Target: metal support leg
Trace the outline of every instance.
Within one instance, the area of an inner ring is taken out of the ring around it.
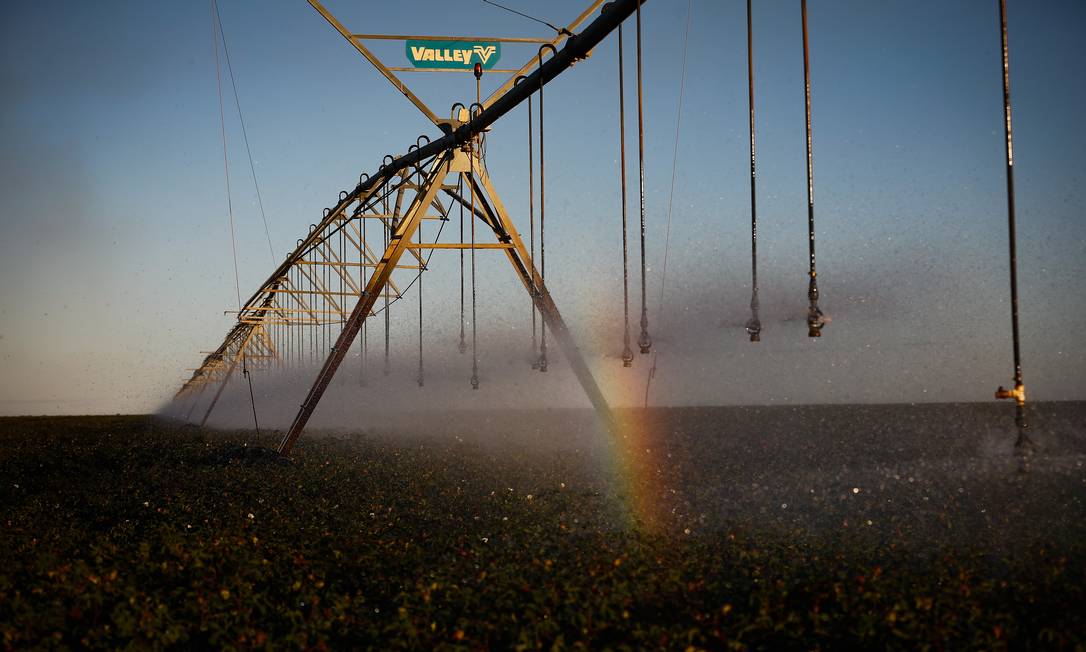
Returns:
[[[239,354],[234,356],[228,368],[224,377],[220,383],[200,423],[200,428],[204,427],[230,379],[242,354],[239,350]]]
[[[400,258],[408,249],[411,239],[423,215],[437,194],[450,170],[450,164],[453,154],[451,149],[438,158],[403,219],[399,220],[389,241],[389,245],[370,278],[363,295],[353,309],[305,399],[289,430],[280,444],[278,452],[283,455],[289,454],[347,353],[364,321],[372,309],[378,296],[382,294],[388,281]]]
[[[500,227],[499,238],[508,239],[513,248],[505,250],[507,256],[561,349],[573,372],[609,433],[613,435],[617,433],[616,424],[612,411],[563,319],[553,299],[535,268],[530,256],[484,169],[475,176],[494,208],[494,220]]]
[[[185,415],[184,420],[186,423],[191,422],[191,418],[196,406],[198,405],[199,401],[207,387],[207,383],[205,382],[201,384],[201,385],[199,390],[193,398],[191,403],[188,408]]]
[[[248,324],[248,331],[242,339],[226,373],[200,423],[200,427],[204,427],[225,388],[237,365],[238,361],[245,353],[258,328],[255,324]],[[272,291],[258,310],[254,312],[252,316],[264,318],[271,309],[275,296],[274,290],[278,289],[279,283],[272,285]],[[228,347],[220,350],[225,355],[229,345],[224,345]],[[238,327],[243,326],[239,323]]]

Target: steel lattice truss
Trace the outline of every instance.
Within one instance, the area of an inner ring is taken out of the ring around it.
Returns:
[[[387,156],[372,177],[363,175],[354,191],[342,191],[334,207],[325,209],[323,217],[239,310],[236,323],[216,350],[208,354],[175,396],[175,404],[189,418],[210,386],[215,389],[200,423],[205,423],[239,364],[244,370],[323,363],[317,377],[279,450],[287,454],[367,319],[383,316],[387,322],[388,306],[426,273],[427,260],[434,249],[495,249],[503,251],[587,395],[609,427],[612,423],[610,410],[489,177],[480,151],[482,134],[492,124],[587,54],[638,7],[638,0],[617,0],[575,37],[571,32],[603,3],[595,1],[558,36],[541,47],[539,56],[526,64],[486,100],[441,121],[381,62],[316,1],[309,2],[445,134],[423,145],[421,136],[400,158]],[[464,211],[484,236],[469,243],[463,242],[461,229],[444,229],[454,205]],[[553,54],[544,62],[546,48]]]
[[[191,400],[201,395],[209,384],[222,386],[242,360],[251,370],[319,363],[340,331],[380,262],[406,207],[414,206],[419,196],[420,171],[401,172],[336,212],[326,209],[322,222],[310,226],[308,237],[299,240],[285,262],[242,307],[232,328],[218,349],[208,354],[174,398]],[[433,225],[432,229],[420,225],[407,249],[407,259],[393,266],[392,272],[369,316],[385,316],[389,305],[404,296],[407,286],[415,282],[425,269],[428,253],[437,248],[471,247],[446,237],[454,231],[443,229],[455,204],[471,205],[463,196],[465,174],[459,179],[442,187],[443,197],[433,197],[419,222]],[[476,245],[476,248],[490,248],[494,245]]]

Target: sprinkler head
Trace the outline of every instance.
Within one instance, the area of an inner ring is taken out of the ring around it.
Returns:
[[[815,338],[821,337],[821,331],[826,323],[822,311],[816,305],[812,304],[808,310],[807,323],[809,328],[808,337]]]
[[[641,334],[638,340],[639,349],[641,354],[646,354],[650,353],[653,341],[646,330],[642,330]]]
[[[458,350],[460,354],[464,354],[466,352],[467,348],[466,343],[463,337],[464,336],[462,336],[458,345]]]
[[[622,357],[623,367],[627,368],[632,367],[632,363],[634,359],[634,356],[632,351],[627,345],[623,352]]]
[[[746,323],[745,328],[750,337],[751,342],[760,342],[761,322],[755,317],[753,317]]]
[[[998,399],[1014,399],[1018,406],[1025,406],[1025,389],[1023,384],[1017,384],[1014,389],[1008,390],[1001,386],[999,386],[995,393],[995,397]]]
[[[478,376],[473,374],[471,378],[471,385],[473,390],[479,390],[480,382]]]

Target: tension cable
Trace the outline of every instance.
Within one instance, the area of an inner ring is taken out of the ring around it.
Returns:
[[[573,36],[573,34],[565,28],[561,28],[556,26],[551,23],[546,21],[507,7],[491,0],[481,0],[485,3],[499,8],[536,22],[545,25],[554,30],[560,35]]]
[[[221,66],[219,56],[218,43],[219,39],[216,30],[216,19],[217,9],[216,0],[212,0],[211,4],[212,12],[212,25],[213,45],[216,67],[216,76],[220,115],[220,126],[223,149],[224,170],[228,208],[229,225],[238,308],[240,313],[242,306],[240,295],[240,284],[237,260],[235,227],[232,206],[232,196],[229,169],[227,142],[225,127],[225,119],[221,79]]]
[[[228,153],[221,76],[221,65],[219,57],[218,45],[219,39],[222,35],[216,0],[211,0],[212,16],[212,32],[216,71],[217,92],[220,112],[220,126],[223,148],[224,172],[228,204],[228,212],[236,293],[239,315],[242,308],[238,267],[234,218],[232,208],[232,196],[229,172]],[[244,347],[247,343],[247,338],[241,340],[237,355],[241,357],[244,376],[248,382],[251,404],[256,432],[259,436],[259,429],[251,378],[248,370]],[[203,421],[207,420],[206,413]],[[213,400],[211,407],[215,406]],[[223,44],[225,50],[225,38]]]
[[[220,15],[216,1],[212,3],[215,13],[215,19],[217,23],[233,91],[244,142],[252,175],[254,186],[271,256],[274,264],[276,259],[260,191],[246,128],[235,79]]]
[[[673,214],[672,210],[677,168],[677,161],[683,99],[684,93],[689,34],[692,12],[693,0],[688,1],[688,12],[684,34],[682,64],[677,104],[676,124],[673,148],[673,158],[670,190],[669,194],[665,238],[665,243],[661,275],[661,282],[658,306],[658,315],[664,316],[667,267]],[[653,355],[652,363],[647,380],[644,401],[644,407],[648,408],[649,391],[657,369],[658,349]],[[643,348],[642,353],[648,352]]]

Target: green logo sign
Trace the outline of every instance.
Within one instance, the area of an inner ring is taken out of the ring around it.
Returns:
[[[415,68],[438,68],[471,70],[475,63],[480,63],[483,69],[491,69],[500,58],[501,50],[499,42],[407,40],[405,48],[408,60]]]

